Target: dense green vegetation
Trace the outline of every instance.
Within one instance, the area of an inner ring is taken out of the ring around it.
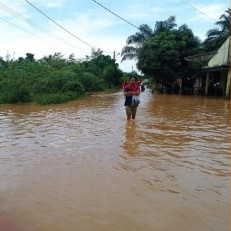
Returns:
[[[139,49],[137,53],[138,59],[137,67],[144,73],[148,75],[153,77],[157,83],[173,83],[177,77],[188,76],[193,72],[193,66],[183,58],[196,53],[200,50],[200,43],[198,39],[194,36],[191,30],[187,28],[187,26],[183,25],[177,30],[162,32],[152,38],[143,44],[142,48]]]
[[[154,29],[145,24],[141,25],[137,33],[128,37],[126,46],[122,50],[122,61],[129,59],[136,59],[138,69],[147,76],[140,76],[136,73],[124,73],[119,69],[115,59],[103,54],[101,50],[93,50],[91,56],[87,57],[85,61],[77,61],[73,54],[66,58],[60,53],[56,53],[52,55],[46,56],[38,60],[34,59],[34,54],[27,53],[25,57],[21,57],[16,60],[8,58],[4,59],[0,56],[0,103],[36,102],[44,104],[59,103],[68,101],[82,96],[85,92],[96,91],[101,91],[110,88],[121,87],[122,80],[127,80],[131,75],[135,76],[142,80],[142,78],[147,78],[156,83],[166,87],[169,93],[178,92],[179,86],[176,79],[182,78],[183,86],[188,89],[192,88],[194,78],[198,75],[200,68],[204,63],[187,62],[184,57],[217,50],[230,34],[230,8],[220,18],[216,25],[220,27],[211,29],[207,32],[207,39],[203,42],[194,35],[191,29],[185,24],[177,28],[174,16],[170,16],[166,21],[156,21]]]
[[[27,53],[25,58],[21,57],[16,60],[9,60],[5,61],[0,57],[0,103],[7,103],[30,102],[32,101],[44,104],[57,103],[65,102],[80,97],[87,91],[100,91],[108,88],[112,88],[120,86],[123,79],[123,74],[115,60],[108,56],[103,55],[101,50],[96,51],[92,51],[92,56],[89,60],[81,62],[76,60],[72,54],[68,59],[63,58],[63,54],[57,53],[44,57],[36,61],[32,53]]]
[[[135,34],[128,37],[126,44],[122,51],[123,61],[129,59],[137,59],[137,68],[146,75],[158,86],[159,83],[166,88],[168,93],[178,92],[179,88],[179,84],[177,84],[177,79],[182,79],[184,91],[184,93],[193,93],[193,83],[195,79],[200,73],[201,66],[205,65],[205,62],[189,62],[185,60],[186,57],[201,54],[207,52],[216,51],[228,37],[230,34],[230,9],[228,9],[225,14],[221,14],[220,21],[216,22],[216,25],[221,27],[210,29],[207,33],[207,38],[203,42],[193,34],[192,30],[185,24],[177,28],[177,24],[175,22],[175,16],[170,16],[166,21],[157,21],[153,30],[149,25],[144,24],[139,27],[140,30]]]

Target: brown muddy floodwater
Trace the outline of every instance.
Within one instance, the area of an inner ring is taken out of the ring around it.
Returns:
[[[125,118],[124,101],[122,92],[100,93],[89,95],[82,99],[59,105],[39,106],[34,104],[16,105],[0,105],[0,214],[16,231],[194,231],[229,231],[229,211],[230,136],[229,99],[167,95],[152,95],[148,89],[141,96],[141,104],[138,109],[136,121],[127,122]]]

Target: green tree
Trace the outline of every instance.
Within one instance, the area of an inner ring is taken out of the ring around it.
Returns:
[[[68,60],[66,60],[70,63],[75,63],[76,62],[75,55],[73,53],[68,56]]]
[[[152,76],[157,83],[172,83],[176,76],[176,72],[175,72],[177,65],[179,61],[179,53],[177,49],[177,43],[175,34],[167,32],[163,32],[149,40],[139,49],[138,54],[138,61],[137,65],[138,69],[142,71],[146,76]]]
[[[129,36],[126,42],[126,46],[123,48],[121,53],[122,57],[122,61],[129,59],[131,60],[132,59],[137,58],[137,52],[138,50],[143,44],[154,36],[157,35],[162,32],[169,31],[170,31],[176,27],[175,18],[174,16],[170,16],[167,20],[163,21],[157,21],[155,25],[155,27],[152,31],[151,27],[146,24],[140,25],[139,28],[141,30],[134,35]]]
[[[194,36],[192,32],[186,25],[182,25],[178,30],[173,30],[165,32],[161,32],[153,37],[148,41],[138,50],[138,61],[137,65],[138,69],[142,71],[146,75],[151,76],[153,80],[157,83],[161,83],[165,85],[170,87],[177,77],[181,77],[185,78],[190,77],[193,71],[193,66],[189,63],[184,60],[185,57],[191,55],[198,53],[200,49],[200,40]]]
[[[85,72],[81,75],[80,80],[81,78],[81,83],[82,83],[84,87],[86,92],[97,91],[102,91],[104,88],[104,83],[102,79],[100,79],[97,77],[92,73],[88,72]]]
[[[34,54],[30,53],[26,53],[26,58],[25,59],[30,61],[32,61],[30,62],[35,61]]]
[[[13,103],[34,101],[43,104],[64,102],[75,99],[84,94],[85,91],[96,91],[103,90],[106,88],[120,85],[122,73],[114,59],[109,56],[103,55],[101,50],[93,50],[90,59],[84,62],[77,61],[72,53],[66,60],[61,53],[57,52],[52,55],[46,56],[36,61],[33,54],[27,53],[25,58],[21,57],[18,60],[10,59],[10,56],[6,57],[6,61],[0,56],[0,103]]]
[[[64,55],[59,52],[56,52],[52,55],[44,56],[43,58],[38,61],[41,62],[48,64],[50,68],[56,69],[60,69],[59,70],[66,66],[68,62],[64,57]]]
[[[123,75],[121,70],[118,70],[116,66],[114,65],[109,65],[105,67],[104,70],[103,74],[106,81],[109,87],[112,87],[110,88],[120,85],[122,81],[122,77]]]
[[[119,65],[116,62],[116,60],[111,58],[111,56],[107,55],[103,55],[101,51],[99,50],[93,55],[94,59],[93,57],[90,61],[87,61],[83,62],[86,71],[93,74],[93,75],[98,77],[101,80],[100,83],[104,82],[104,86],[107,87],[114,87],[120,85],[122,76],[122,73],[118,68]]]
[[[183,24],[174,32],[176,36],[177,45],[177,49],[179,53],[179,61],[177,64],[177,69],[176,71],[178,76],[189,78],[195,70],[195,68],[199,69],[198,68],[194,63],[189,63],[189,62],[185,60],[185,57],[197,54],[201,52],[202,50],[201,40],[196,36],[195,37],[191,29],[185,24]]]
[[[208,29],[206,41],[205,39],[204,43],[205,51],[213,51],[219,48],[230,35],[230,7],[229,9],[225,11],[225,13],[220,16],[220,20],[215,23],[218,27],[213,28],[209,30]]]

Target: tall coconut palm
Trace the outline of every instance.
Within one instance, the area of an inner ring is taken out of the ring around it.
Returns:
[[[126,46],[122,49],[121,56],[123,57],[122,60],[123,61],[129,59],[131,60],[132,59],[136,58],[136,53],[138,48],[141,47],[144,42],[152,37],[153,33],[153,30],[146,24],[144,24],[139,26],[140,31],[135,34],[128,37],[126,42]]]
[[[151,37],[156,35],[162,32],[171,30],[178,25],[175,24],[175,18],[174,16],[170,16],[167,20],[163,21],[157,21],[155,25],[155,27],[152,31],[151,27],[146,24],[140,25],[139,28],[139,32],[137,32],[133,35],[132,35],[127,38],[126,45],[122,50],[121,54],[122,58],[122,61],[129,59],[133,59],[137,57],[137,52],[138,48],[140,48],[144,42],[150,39]]]
[[[155,25],[154,31],[154,35],[159,34],[159,33],[169,31],[175,28],[178,25],[174,22],[176,21],[175,16],[170,16],[167,20],[163,21],[157,21]]]
[[[227,8],[229,9],[225,11],[225,13],[220,16],[220,20],[215,23],[218,27],[213,28],[208,31],[206,35],[207,35],[207,39],[204,42],[205,48],[210,51],[218,49],[223,43],[230,35],[230,8]]]

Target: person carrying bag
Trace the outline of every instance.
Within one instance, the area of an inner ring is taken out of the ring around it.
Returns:
[[[138,106],[140,102],[139,96],[135,95],[132,96],[132,101],[131,106]]]
[[[127,120],[134,119],[135,119],[137,110],[137,108],[140,102],[139,97],[140,92],[139,88],[140,87],[136,85],[136,81],[135,77],[131,77],[130,80],[130,82],[124,89],[125,102],[124,105],[126,108],[126,110]]]

